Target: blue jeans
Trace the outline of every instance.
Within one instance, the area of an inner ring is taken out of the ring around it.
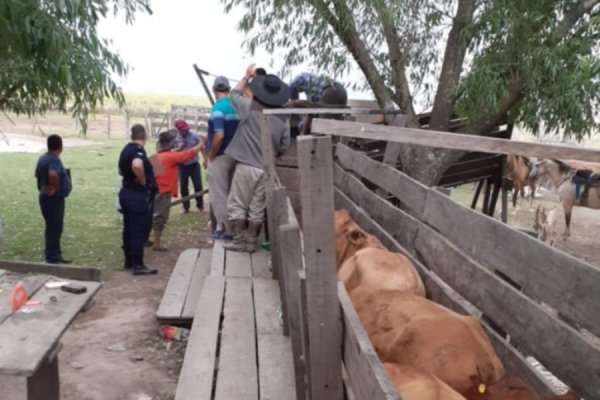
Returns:
[[[179,179],[180,193],[182,197],[189,196],[188,179],[191,178],[195,193],[196,192],[203,190],[202,186],[201,171],[199,163],[195,163],[190,165],[179,164]],[[196,198],[197,209],[203,209],[203,200],[202,196]],[[188,211],[190,207],[190,201],[183,202],[183,208]]]
[[[123,187],[119,193],[119,200],[122,208],[123,216],[123,249],[126,261],[135,266],[144,266],[143,258],[144,244],[147,239],[151,229],[153,214],[153,199],[144,191],[137,189]]]
[[[39,199],[40,207],[45,223],[45,255],[46,261],[54,262],[59,261],[62,257],[60,241],[63,230],[65,206],[65,199],[62,197],[54,197],[40,196]]]

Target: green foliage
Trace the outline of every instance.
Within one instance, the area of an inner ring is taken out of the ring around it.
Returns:
[[[227,11],[237,7],[246,10],[238,28],[247,34],[246,47],[252,53],[258,48],[283,51],[286,70],[307,62],[314,68],[339,77],[360,61],[355,46],[344,40],[345,35],[354,30],[376,68],[376,75],[382,79],[392,99],[398,104],[398,82],[394,80],[394,72],[403,67],[411,99],[427,109],[434,104],[441,68],[446,59],[445,50],[449,50],[450,56],[458,54],[457,47],[467,48],[458,83],[452,90],[452,106],[456,112],[472,121],[482,120],[497,114],[508,115],[511,120],[537,132],[543,122],[545,129],[580,139],[598,127],[599,98],[598,81],[600,70],[598,47],[600,13],[598,0],[543,0],[533,1],[511,0],[474,0],[475,12],[460,37],[460,43],[450,43],[447,35],[455,22],[459,0],[300,0],[278,1],[254,0],[222,0]],[[384,29],[384,21],[390,21],[398,38],[392,45],[398,47],[401,59],[392,61]],[[357,86],[370,87],[377,93],[371,78]]]
[[[0,110],[9,111],[31,115],[53,109],[71,113],[82,120],[83,129],[89,110],[96,108],[107,97],[113,98],[120,106],[124,101],[123,94],[112,78],[112,74],[123,75],[127,74],[127,67],[121,59],[109,49],[110,42],[97,36],[96,29],[99,21],[110,13],[124,12],[127,21],[131,22],[136,11],[150,12],[149,0],[5,0],[0,3]]]

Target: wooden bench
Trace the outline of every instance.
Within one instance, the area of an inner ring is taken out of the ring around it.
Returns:
[[[61,347],[60,338],[79,312],[86,309],[101,286],[100,282],[78,281],[77,283],[86,287],[87,291],[82,294],[74,294],[59,290],[51,290],[44,287],[45,283],[53,278],[49,276],[37,276],[22,278],[30,299],[42,303],[32,307],[35,311],[30,314],[23,312],[23,307],[14,313],[10,307],[11,289],[0,292],[0,374],[27,377],[27,386],[28,400],[60,400],[58,365],[58,353]],[[4,281],[5,286],[12,286],[16,281],[6,282],[11,277],[4,274],[0,281]]]
[[[271,279],[268,265],[269,253],[261,249],[253,254],[230,252],[224,250],[222,241],[216,241],[212,253],[211,274],[205,278],[196,309],[175,398],[177,400],[208,399],[239,399],[258,400],[295,398],[293,360],[290,339],[284,336],[279,317],[280,295],[278,282]]]
[[[211,270],[212,249],[186,249],[179,256],[174,270],[171,275],[160,304],[156,314],[156,316],[160,323],[179,325],[191,325],[195,312],[196,306],[198,302],[205,278]]]

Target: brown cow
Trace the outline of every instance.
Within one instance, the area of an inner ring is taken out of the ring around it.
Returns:
[[[338,281],[343,282],[348,292],[360,286],[366,286],[374,289],[387,290],[398,290],[416,294],[416,295],[425,296],[425,290],[424,285],[412,262],[407,257],[400,253],[395,253],[377,248],[368,247],[357,251],[354,255],[345,261],[339,269],[337,276]]]
[[[338,271],[344,261],[352,256],[356,251],[366,247],[373,247],[385,249],[385,246],[374,236],[367,233],[361,229],[351,217],[349,213],[346,209],[335,210],[334,220],[335,222],[336,257],[337,267]]]
[[[498,384],[487,387],[481,394],[478,388],[473,387],[465,393],[466,400],[578,400],[581,398],[574,391],[570,391],[566,394],[548,397],[542,397],[538,395],[521,380],[517,378],[509,378]]]
[[[465,398],[432,374],[419,371],[414,368],[391,363],[385,363],[384,367],[401,396],[403,400],[466,400]]]
[[[399,291],[379,291],[366,287],[357,287],[350,294],[355,308],[368,333],[374,347],[383,362],[390,362],[413,367],[436,376],[460,393],[466,392],[470,388],[482,384],[489,386],[502,381],[505,377],[505,370],[482,329],[476,319],[458,314],[420,296]]]

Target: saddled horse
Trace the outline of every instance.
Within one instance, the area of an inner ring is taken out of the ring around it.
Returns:
[[[531,188],[529,201],[531,205],[536,189],[536,179],[535,166],[530,159],[524,156],[511,154],[507,156],[507,176],[513,183],[513,193],[512,197],[513,205],[515,208],[519,192],[523,198],[524,196],[524,188],[528,186]]]
[[[600,209],[600,187],[591,186],[586,197],[579,195],[577,185],[573,180],[577,169],[572,167],[564,162],[557,160],[544,159],[537,163],[537,176],[540,178],[546,176],[554,187],[561,201],[565,216],[565,230],[563,234],[564,239],[570,236],[570,223],[573,206],[580,206],[595,209]]]

